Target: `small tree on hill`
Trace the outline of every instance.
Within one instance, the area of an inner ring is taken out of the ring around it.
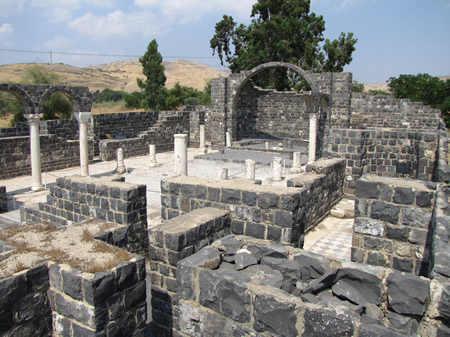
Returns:
[[[164,87],[166,79],[164,72],[164,67],[162,63],[162,57],[158,50],[158,45],[155,39],[149,43],[146,53],[138,60],[141,62],[143,69],[143,73],[147,79],[143,80],[139,78],[137,80],[138,85],[144,92],[148,108],[158,110],[165,109],[166,103],[166,96],[167,92],[165,87]]]

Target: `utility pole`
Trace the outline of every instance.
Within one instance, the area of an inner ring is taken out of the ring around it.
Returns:
[[[50,64],[54,63],[52,61],[52,52],[50,49]]]

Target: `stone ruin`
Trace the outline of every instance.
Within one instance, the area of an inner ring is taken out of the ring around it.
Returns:
[[[34,131],[24,123],[11,130],[0,129],[2,179],[34,172],[33,182],[40,183],[28,144],[37,135],[42,144],[39,170],[81,165],[81,176],[59,178],[44,202],[22,208],[23,220],[25,224],[57,224],[61,231],[93,220],[112,223],[115,227],[96,234],[95,239],[135,254],[126,260],[100,272],[83,271],[63,262],[49,260],[0,280],[0,336],[267,336],[417,336],[438,337],[450,335],[449,173],[446,130],[437,110],[406,100],[351,92],[352,76],[348,73],[310,73],[290,64],[271,63],[212,82],[212,104],[208,107],[184,107],[178,112],[149,112],[79,117],[79,128],[74,120],[37,122]],[[273,152],[265,143],[277,144],[276,153],[293,157],[294,148],[301,145],[308,148],[307,158],[296,158],[304,166],[281,186],[263,185],[256,179],[233,179],[221,180],[188,176],[181,153],[179,175],[161,180],[161,224],[148,227],[146,186],[127,183],[117,176],[98,178],[89,177],[88,166],[94,156],[113,161],[117,149],[121,148],[125,157],[147,155],[150,143],[160,152],[172,149],[177,134],[184,134],[181,146],[199,146],[204,153],[205,137],[211,148],[226,151],[262,146],[256,151]],[[316,227],[346,194],[355,200],[351,262],[303,251],[305,235]],[[263,70],[279,66],[286,67],[303,77],[312,89],[306,92],[279,92],[256,87],[250,79]],[[39,113],[40,99],[26,98],[25,113]],[[1,260],[14,253],[16,247],[0,242]],[[24,91],[2,85],[0,89],[33,97],[31,87]],[[6,190],[0,186],[0,212],[5,210]],[[58,155],[57,149],[69,148],[69,143],[76,146]],[[42,87],[36,87],[35,97],[42,95]],[[67,158],[79,150],[75,161]],[[88,99],[94,96],[80,89]],[[67,88],[56,88],[60,91],[72,92]]]

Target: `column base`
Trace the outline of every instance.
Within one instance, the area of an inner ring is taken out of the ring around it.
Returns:
[[[45,189],[43,185],[39,185],[41,186],[33,186],[31,187],[31,191],[36,192],[41,191]]]
[[[146,165],[146,166],[150,168],[155,168],[161,166],[156,162],[151,162]]]

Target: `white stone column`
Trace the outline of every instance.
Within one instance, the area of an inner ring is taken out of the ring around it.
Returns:
[[[279,157],[275,157],[274,156],[272,165],[273,173],[273,181],[281,181],[282,179],[282,164],[283,158]]]
[[[316,158],[316,148],[317,128],[317,117],[315,113],[311,113],[310,116],[310,120],[309,141],[309,154],[308,163],[312,163],[315,162]]]
[[[265,149],[269,149],[269,143],[267,140],[265,143]]]
[[[293,155],[293,164],[289,172],[292,173],[300,173],[301,171],[301,152],[294,152]]]
[[[230,132],[226,132],[226,147],[231,147],[231,136]]]
[[[127,172],[124,162],[123,148],[118,148],[116,153],[117,157],[117,164],[115,172],[115,174],[123,174]]]
[[[228,178],[228,168],[223,168],[219,167],[218,169],[217,167],[218,178],[221,180],[227,180]]]
[[[204,153],[206,152],[205,139],[205,125],[200,125],[199,137],[200,139],[199,151],[200,153]]]
[[[149,147],[149,154],[150,160],[147,166],[150,167],[157,167],[159,166],[156,160],[156,148],[155,144],[150,144]]]
[[[187,162],[187,134],[174,134],[174,171],[176,176],[181,175],[188,175]]]
[[[247,159],[245,162],[245,169],[246,179],[254,180],[255,178],[255,161],[251,159]]]
[[[31,191],[39,191],[44,189],[42,184],[41,169],[41,164],[40,141],[40,134],[39,130],[40,124],[40,119],[44,114],[27,114],[23,115],[28,119],[30,130],[30,146],[31,162],[32,184]]]
[[[79,136],[80,158],[81,176],[89,176],[89,167],[88,144],[88,123],[91,116],[91,112],[75,112],[75,116],[79,124]]]

